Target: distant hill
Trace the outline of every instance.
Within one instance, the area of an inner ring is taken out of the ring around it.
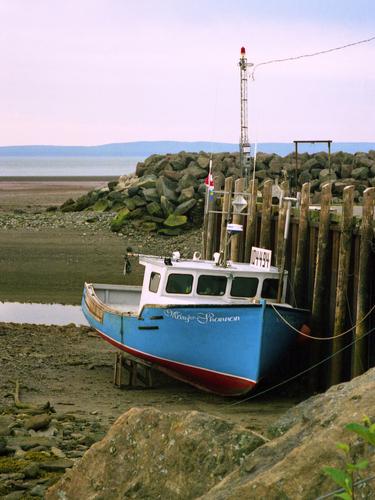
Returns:
[[[60,146],[38,145],[16,146],[6,146],[0,147],[0,156],[59,156],[63,157],[90,156],[148,156],[152,154],[160,154],[177,153],[181,151],[192,152],[197,152],[201,151],[217,153],[220,152],[237,152],[239,148],[237,144],[232,143],[210,142],[152,141],[138,141],[140,142],[117,143],[94,146]],[[332,144],[331,152],[344,151],[350,153],[360,152],[367,152],[371,149],[375,150],[375,143],[363,142],[338,142]],[[294,150],[294,143],[260,143],[256,146],[258,151],[270,153],[276,153],[280,155],[286,155]],[[319,145],[306,145],[299,146],[299,152],[311,152],[326,151],[327,147],[323,144]]]

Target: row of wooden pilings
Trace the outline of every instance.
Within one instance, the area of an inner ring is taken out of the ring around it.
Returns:
[[[244,179],[226,178],[224,189],[214,180],[214,190],[208,199],[208,210],[205,217],[202,249],[204,258],[211,259],[214,252],[224,252],[225,245],[228,244],[228,258],[234,262],[249,262],[252,246],[272,249],[273,265],[280,267],[284,258],[288,275],[287,301],[297,307],[308,308],[311,312],[311,335],[325,340],[310,340],[304,368],[317,365],[307,377],[311,389],[322,389],[358,375],[375,365],[375,229],[374,220],[375,188],[367,188],[363,193],[363,206],[355,208],[361,212],[360,216],[354,216],[354,186],[345,186],[341,207],[332,207],[331,183],[322,186],[320,207],[310,207],[310,184],[302,185],[299,207],[292,209],[290,232],[286,247],[284,241],[284,232],[288,201],[284,200],[280,206],[273,196],[274,186],[271,180],[264,181],[260,197],[257,182],[252,180],[245,190]],[[242,192],[248,203],[243,213],[231,215],[232,198]],[[243,225],[243,232],[232,236],[228,243],[226,228],[228,221]],[[277,190],[283,193],[282,198],[289,195],[287,183],[282,183]]]

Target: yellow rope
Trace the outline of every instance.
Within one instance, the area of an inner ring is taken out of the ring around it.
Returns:
[[[357,322],[354,326],[343,332],[337,335],[329,337],[317,337],[306,334],[297,329],[292,325],[283,317],[272,303],[271,302],[271,306],[282,321],[286,324],[293,330],[300,335],[307,338],[314,340],[333,340],[345,335],[353,330],[359,325],[372,313],[375,308],[375,303],[361,320]]]

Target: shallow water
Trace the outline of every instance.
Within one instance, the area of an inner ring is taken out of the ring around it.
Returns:
[[[22,157],[20,156],[2,156],[0,159],[0,176],[103,176],[113,176],[134,173],[136,164],[144,159],[144,156],[124,157],[112,157],[108,156],[98,157],[77,157],[31,156]]]
[[[25,323],[34,324],[57,325],[66,325],[72,323],[79,325],[88,325],[80,306],[65,305],[59,304],[18,303],[14,302],[0,302],[0,322]]]

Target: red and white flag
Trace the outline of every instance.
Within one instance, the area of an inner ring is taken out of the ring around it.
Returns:
[[[214,183],[212,173],[212,160],[210,160],[209,167],[209,172],[204,182],[208,189],[209,190],[213,190],[214,188]]]

